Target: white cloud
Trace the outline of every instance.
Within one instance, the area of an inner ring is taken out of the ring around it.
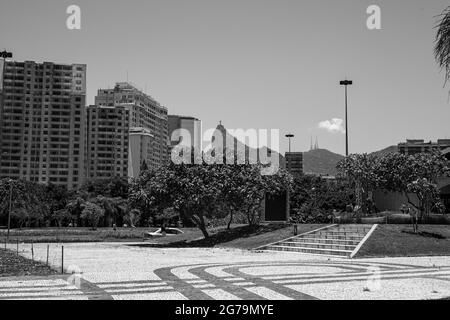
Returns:
[[[319,123],[318,126],[320,129],[324,129],[331,133],[345,133],[345,129],[343,125],[344,121],[342,119],[336,118],[334,118],[330,120],[326,120]]]

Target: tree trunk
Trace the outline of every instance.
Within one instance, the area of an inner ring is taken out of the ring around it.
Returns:
[[[229,221],[227,225],[227,230],[230,230],[231,225],[233,218],[234,211],[232,209],[230,212],[230,217]]]
[[[202,214],[199,214],[198,217],[194,216],[192,216],[192,219],[193,221],[201,231],[205,239],[209,238],[209,235],[206,228],[203,216]]]
[[[419,210],[419,208],[416,204],[412,202],[409,196],[409,195],[408,191],[404,191],[404,193],[407,199],[408,203],[414,207],[415,208]]]
[[[360,211],[362,209],[363,205],[363,194],[362,185],[360,181],[358,179],[356,182],[356,188],[355,192],[356,200],[356,206],[359,207],[358,211]]]

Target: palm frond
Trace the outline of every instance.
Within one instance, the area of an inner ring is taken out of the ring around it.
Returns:
[[[441,69],[445,71],[445,85],[450,79],[450,5],[439,15],[437,17],[438,21],[435,27],[437,30],[435,41],[434,55],[437,62]]]

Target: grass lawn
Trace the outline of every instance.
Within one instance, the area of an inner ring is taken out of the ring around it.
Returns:
[[[40,243],[81,242],[94,242],[117,241],[142,241],[144,232],[149,231],[149,228],[119,228],[115,231],[111,228],[99,228],[96,230],[92,230],[89,228],[37,228],[33,229],[17,229],[11,230],[10,237],[10,242],[16,242],[16,241],[28,243],[33,242]],[[7,232],[6,230],[0,230],[0,242],[4,242]]]
[[[89,228],[43,228],[17,229],[11,230],[10,237],[10,242],[31,243],[59,243],[82,242],[140,242],[144,240],[144,233],[151,231],[155,231],[159,227],[149,227],[145,228],[118,228],[115,231],[111,228],[98,228],[96,231]],[[204,238],[201,232],[198,228],[179,228],[185,233],[177,235],[158,238],[145,238],[146,241],[162,244],[181,241],[192,241]],[[7,231],[2,229],[0,232],[0,248],[6,239]],[[226,227],[219,227],[217,228],[209,228],[208,231],[212,236]],[[233,228],[242,225],[232,225]]]
[[[0,249],[0,277],[19,276],[44,276],[48,275],[57,274],[57,272],[44,264],[37,262],[31,260],[18,255],[14,252],[8,250]]]
[[[219,247],[246,249],[252,249],[288,238],[294,236],[293,229],[293,225],[270,225],[266,226],[261,226],[255,230],[250,230],[247,226],[247,231],[234,239],[230,240],[225,238],[226,241],[218,244]],[[297,224],[297,233],[300,234],[326,226],[323,224]]]
[[[380,257],[417,256],[450,255],[450,225],[419,225],[419,231],[422,234],[414,234],[411,225],[379,225],[375,231],[362,247],[356,256],[357,258],[368,257]]]
[[[184,247],[216,247],[246,249],[253,249],[263,245],[282,240],[293,236],[293,226],[285,224],[277,224],[265,224],[250,227],[246,225],[234,226],[228,231],[225,227],[209,230],[210,236],[208,239],[204,239],[201,233],[197,232],[197,238],[184,235],[153,239],[146,243],[138,246],[149,247],[159,247],[163,248]],[[298,234],[313,230],[324,226],[320,224],[303,224],[298,226]]]
[[[285,224],[263,224],[259,226],[250,227],[246,225],[238,225],[236,224],[231,226],[231,230],[226,230],[225,226],[207,229],[210,235],[210,239],[204,239],[203,235],[198,228],[181,228],[184,232],[183,234],[158,238],[145,238],[144,246],[155,247],[212,247],[216,246],[220,247],[246,249],[253,249],[263,245],[282,240],[293,236],[293,226]],[[10,242],[31,243],[59,243],[82,242],[143,242],[145,232],[157,230],[157,226],[148,228],[119,228],[115,231],[111,228],[98,228],[96,231],[89,228],[52,228],[18,229],[11,230],[10,238]],[[298,234],[310,231],[325,226],[321,224],[298,224]],[[6,237],[6,230],[0,230],[0,248]]]

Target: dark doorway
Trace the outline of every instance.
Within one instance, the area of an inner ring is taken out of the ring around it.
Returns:
[[[287,193],[283,191],[283,193],[271,195],[272,194],[266,194],[265,201],[265,221],[288,221],[288,208]]]

